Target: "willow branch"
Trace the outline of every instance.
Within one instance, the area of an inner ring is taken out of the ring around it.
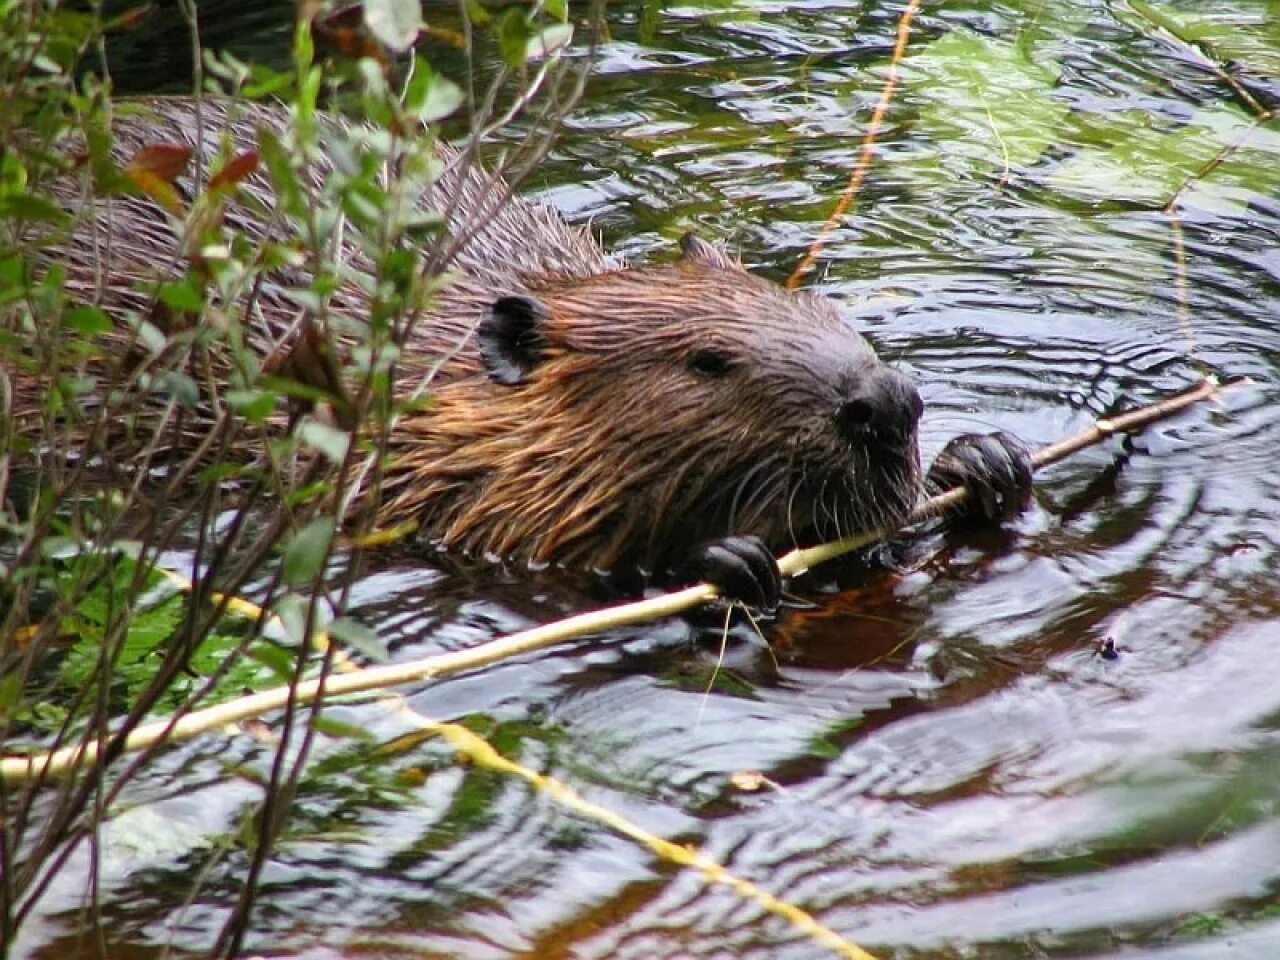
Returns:
[[[1193,387],[1150,405],[1109,418],[1101,418],[1077,434],[1040,448],[1031,457],[1032,466],[1037,471],[1116,435],[1137,433],[1150,425],[1173,416],[1202,401],[1218,395],[1223,389],[1215,377],[1209,376]],[[784,576],[796,576],[821,563],[893,536],[896,530],[879,529],[815,547],[791,551],[779,560],[779,566]],[[962,505],[968,497],[968,488],[958,487],[926,500],[909,515],[902,527],[910,527],[944,515]]]
[[[517,763],[499,753],[490,743],[460,724],[442,723],[419,718],[417,725],[423,733],[444,738],[456,752],[477,766],[511,776],[518,776],[574,813],[604,825],[617,833],[641,844],[662,859],[696,871],[709,883],[728,887],[740,898],[754,902],[768,913],[781,918],[801,933],[847,960],[877,960],[874,956],[841,936],[803,909],[770,893],[749,880],[737,876],[707,854],[656,835],[616,812],[586,799],[570,785]]]
[[[879,99],[873,111],[856,160],[848,181],[835,206],[801,261],[783,284],[788,289],[796,289],[805,275],[813,268],[822,249],[832,233],[848,212],[860,190],[873,161],[877,143],[898,82],[900,64],[904,58],[910,35],[912,21],[920,5],[920,0],[908,0],[900,17],[894,47],[887,68]]]
[[[143,749],[164,741],[175,742],[292,705],[302,705],[316,699],[322,688],[327,699],[388,689],[403,684],[419,683],[491,665],[588,635],[675,615],[719,598],[717,587],[704,583],[655,597],[576,615],[468,649],[397,664],[369,667],[345,674],[267,690],[187,714],[174,722],[164,719],[136,727],[125,739],[124,752]],[[1032,457],[1032,465],[1038,470],[1115,435],[1133,433],[1177,414],[1199,402],[1217,396],[1222,390],[1215,378],[1207,378],[1193,388],[1145,407],[1114,417],[1100,419],[1076,435],[1041,448]],[[6,783],[20,783],[45,775],[63,774],[97,758],[98,740],[30,756],[9,756],[0,761],[0,775]],[[877,530],[857,537],[790,552],[778,561],[784,575],[795,576],[819,564],[895,534],[896,530]],[[926,501],[909,516],[907,526],[930,520],[958,507],[968,495],[966,488],[956,488]]]

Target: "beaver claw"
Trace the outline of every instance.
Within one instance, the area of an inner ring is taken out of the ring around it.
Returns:
[[[704,544],[695,550],[683,571],[686,582],[704,581],[715,585],[726,599],[764,610],[773,610],[778,606],[781,595],[781,575],[775,558],[758,536],[732,536]]]
[[[932,463],[926,481],[926,489],[933,493],[942,492],[957,486],[967,486],[971,493],[961,508],[962,515],[993,521],[1003,521],[1017,515],[1029,503],[1033,482],[1033,469],[1029,452],[1017,439],[1006,433],[1001,432],[989,434],[965,434],[952,439]]]

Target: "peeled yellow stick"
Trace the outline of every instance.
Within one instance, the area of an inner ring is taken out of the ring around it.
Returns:
[[[138,751],[164,740],[178,741],[293,704],[300,705],[316,699],[322,687],[326,698],[386,689],[475,669],[583,636],[678,614],[718,598],[717,588],[704,583],[649,599],[603,608],[523,631],[476,647],[398,664],[369,667],[344,674],[271,689],[186,714],[175,722],[165,719],[137,726],[125,739],[124,752]],[[1102,418],[1078,434],[1038,450],[1031,459],[1037,470],[1119,433],[1132,433],[1220,393],[1218,381],[1211,377],[1188,390],[1156,403],[1112,418]],[[61,774],[97,760],[100,745],[95,741],[30,756],[9,756],[0,761],[0,776],[8,783],[23,782],[40,776]],[[795,576],[818,564],[889,536],[896,531],[873,531],[863,535],[788,553],[778,561],[784,576]],[[933,518],[960,504],[968,494],[964,488],[956,488],[926,501],[911,514],[908,525]]]

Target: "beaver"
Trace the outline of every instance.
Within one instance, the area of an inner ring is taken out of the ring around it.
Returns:
[[[646,572],[666,581],[709,577],[731,596],[765,607],[777,604],[779,585],[774,552],[875,528],[897,526],[918,502],[925,483],[917,447],[922,398],[908,377],[884,363],[827,299],[810,292],[793,292],[747,272],[741,263],[693,235],[683,238],[676,262],[646,266],[616,265],[589,232],[572,228],[548,208],[510,195],[504,184],[441,145],[446,172],[423,197],[424,207],[445,210],[448,234],[459,239],[453,276],[402,348],[403,389],[418,390],[429,376],[430,406],[404,416],[391,434],[379,518],[385,524],[416,520],[423,537],[443,548],[523,562]],[[183,269],[181,228],[150,199],[127,196],[112,200],[111,216],[87,216],[59,252],[70,290],[116,317],[147,309],[155,282]],[[253,146],[261,129],[283,133],[290,118],[282,105],[156,97],[115,118],[113,155],[121,164],[149,143],[212,147],[226,133],[241,147]],[[983,494],[976,499],[991,516],[1017,509],[1031,487],[1027,456],[1014,439],[999,434],[955,438],[928,475],[933,484],[971,483]],[[265,356],[298,334],[300,308],[269,284],[252,310],[255,345]],[[283,228],[271,222],[272,188],[266,174],[256,174],[238,188],[247,197],[227,208],[225,227],[259,239]],[[359,317],[369,304],[359,284],[349,284],[333,296],[331,315]],[[361,252],[348,243],[351,269],[368,268]],[[65,189],[67,205],[86,203],[79,186]],[[184,173],[176,186],[190,196],[197,186]],[[324,178],[330,161],[321,157],[312,174]]]

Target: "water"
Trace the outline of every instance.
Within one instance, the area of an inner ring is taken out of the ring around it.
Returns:
[[[1191,960],[1280,955],[1280,687],[1277,683],[1280,405],[1280,138],[1273,121],[1249,132],[1251,109],[1196,52],[1118,3],[949,3],[916,21],[908,67],[855,212],[832,236],[813,278],[925,392],[927,453],[959,431],[1005,429],[1038,447],[1108,414],[1186,387],[1204,370],[1257,382],[1127,442],[1104,443],[1041,475],[1033,508],[1003,530],[924,538],[905,549],[904,567],[792,584],[799,602],[763,628],[765,643],[736,627],[720,660],[716,629],[673,622],[616,632],[405,693],[410,707],[439,720],[471,718],[504,753],[666,838],[696,847],[882,957],[925,959],[1074,957]],[[394,744],[408,726],[384,703],[335,709],[334,714],[371,730],[384,749],[323,742],[285,840],[267,868],[249,949],[312,957],[809,958],[830,953],[749,902],[571,812],[517,780],[460,766],[437,741]],[[752,269],[781,280],[800,259],[846,181],[883,77],[898,5],[817,1],[670,7],[652,24],[639,4],[617,5],[598,72],[535,190],[629,258],[664,257],[687,228],[733,248]],[[266,769],[271,745],[209,736],[167,752],[129,792],[103,847],[103,934],[112,957],[207,947],[236,898],[244,852],[218,849],[258,790],[240,771]],[[591,605],[590,587],[553,572],[530,578],[434,566],[419,559],[390,563],[358,585],[355,610],[404,658],[463,647]],[[1275,104],[1280,57],[1275,3],[1160,4],[1180,21],[1220,25],[1207,41],[1253,98]],[[74,864],[27,939],[34,957],[91,955],[91,941],[76,938],[83,863]],[[206,44],[253,32],[261,56],[287,36],[276,11],[204,11]],[[1245,145],[1202,181],[1193,175],[1243,136]],[[153,57],[180,60],[183,43],[143,42]],[[734,786],[744,770],[765,774],[761,790]],[[1183,185],[1177,228],[1163,206]],[[131,82],[154,87],[145,59]]]

